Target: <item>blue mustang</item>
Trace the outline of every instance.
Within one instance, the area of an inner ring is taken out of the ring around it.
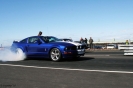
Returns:
[[[28,57],[40,57],[51,58],[51,60],[55,61],[59,61],[63,58],[76,57],[84,56],[85,52],[85,50],[83,46],[78,46],[74,44],[72,44],[68,42],[63,42],[58,39],[58,38],[51,36],[30,36],[32,37],[28,37],[18,42],[19,41],[14,41],[11,47],[11,51],[12,50],[18,53],[18,54],[22,54],[22,53],[26,55]]]

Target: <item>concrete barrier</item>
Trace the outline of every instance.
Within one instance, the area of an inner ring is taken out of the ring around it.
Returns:
[[[133,55],[133,44],[128,44],[130,45],[118,45],[118,49],[120,50],[124,50],[124,55]]]
[[[133,44],[129,44],[131,45],[118,45],[118,49],[121,50],[129,49],[133,49]]]

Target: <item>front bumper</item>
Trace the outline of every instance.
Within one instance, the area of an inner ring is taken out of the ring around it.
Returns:
[[[80,56],[84,56],[85,52],[85,49],[79,49],[75,51],[64,51],[62,54],[63,59],[64,58],[68,58]]]

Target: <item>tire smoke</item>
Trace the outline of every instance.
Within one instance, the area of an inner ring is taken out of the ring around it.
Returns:
[[[0,61],[6,62],[7,61],[20,61],[25,59],[26,57],[26,55],[24,54],[19,54],[19,55],[13,52],[9,49],[2,49],[4,50],[0,50]]]

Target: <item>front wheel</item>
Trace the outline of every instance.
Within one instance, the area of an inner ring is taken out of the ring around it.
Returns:
[[[51,60],[57,62],[55,61],[60,61],[61,57],[61,53],[59,49],[55,48],[53,48],[50,53],[50,56]]]

